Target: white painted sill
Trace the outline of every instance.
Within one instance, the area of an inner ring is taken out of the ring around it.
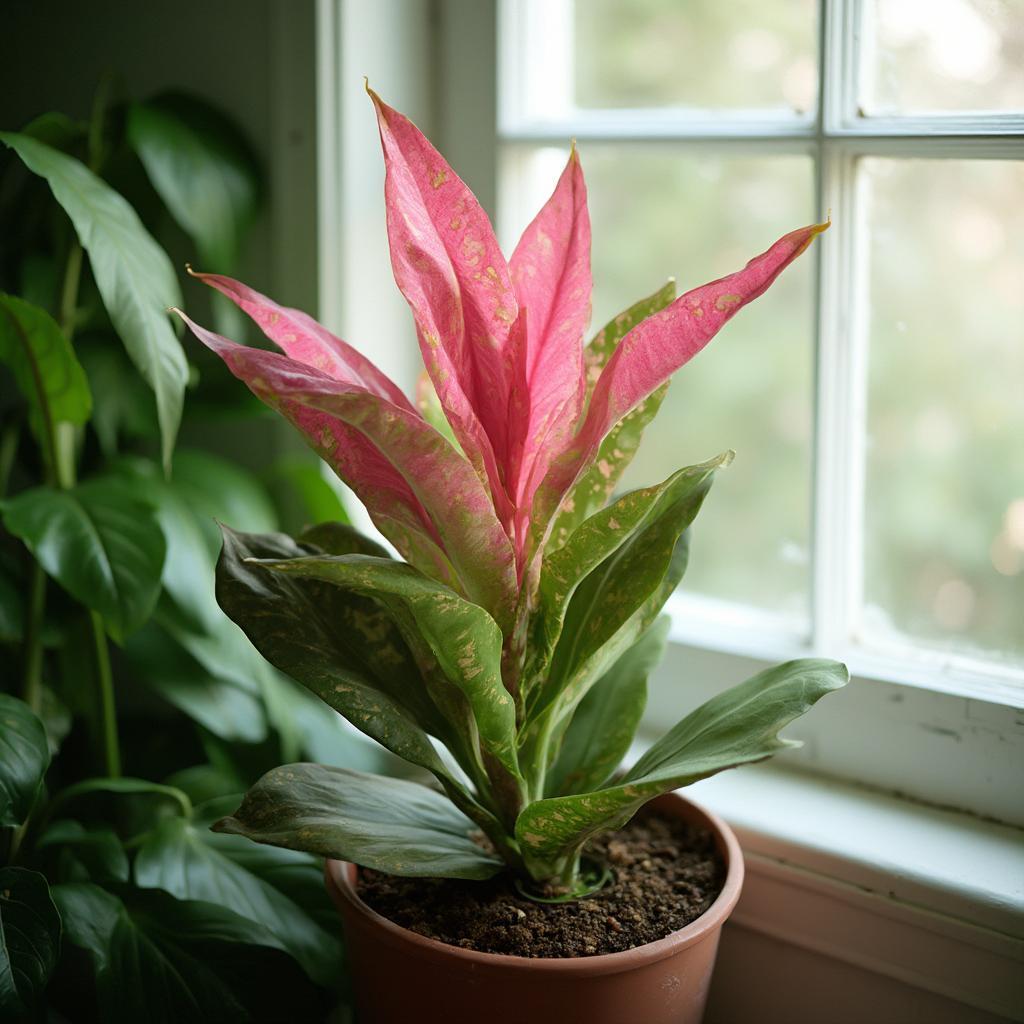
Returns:
[[[777,766],[754,766],[724,773],[686,788],[685,794],[722,816],[737,831],[747,862],[747,881],[733,923],[1013,1020],[1024,1019],[1024,831],[958,813],[932,808],[856,786]]]

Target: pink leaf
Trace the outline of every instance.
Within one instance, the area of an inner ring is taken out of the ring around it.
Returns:
[[[223,275],[195,272],[189,267],[191,275],[221,292],[252,318],[266,336],[273,341],[291,358],[319,370],[336,379],[357,384],[403,408],[412,409],[411,404],[398,386],[367,358],[300,310],[281,306],[243,283]]]
[[[436,549],[446,555],[466,597],[487,609],[505,630],[518,594],[511,544],[496,516],[488,492],[469,463],[417,413],[398,406],[358,385],[333,379],[321,371],[277,353],[243,347],[202,328],[177,311],[202,342],[222,357],[232,373],[248,385],[255,395],[291,420],[361,498],[382,531],[413,565],[440,579],[436,566],[422,564],[421,533],[437,539]],[[407,554],[411,533],[418,549]]]
[[[490,485],[500,517],[508,523],[512,510],[498,458],[507,450],[507,416],[510,382],[506,353],[510,328],[519,313],[508,270],[486,215],[468,187],[412,123],[368,89],[376,108],[386,167],[385,192],[388,231],[394,276],[413,312],[423,358],[445,412],[466,455]]]
[[[703,348],[739,309],[765,292],[783,270],[807,248],[813,239],[830,225],[826,223],[809,226],[787,234],[737,272],[686,293],[630,331],[616,349],[596,382],[584,422],[570,448],[553,464],[538,493],[534,517],[534,536],[543,536],[560,501],[584,469],[593,461],[606,434],[625,416]]]
[[[590,263],[590,228],[585,182],[575,147],[551,197],[525,231],[509,263],[519,305],[527,311],[525,343],[516,354],[519,365],[518,379],[525,382],[529,405],[520,423],[511,418],[519,433],[509,459],[509,475],[515,483],[514,499],[521,515],[528,515],[533,494],[546,472],[552,456],[564,448],[579,415],[585,387],[582,342],[589,319],[592,282]]]

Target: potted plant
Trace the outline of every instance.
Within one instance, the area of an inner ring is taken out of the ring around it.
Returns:
[[[686,570],[689,528],[727,454],[680,470],[658,485],[608,499],[664,395],[668,379],[744,305],[761,294],[827,224],[792,231],[738,272],[675,298],[670,285],[626,310],[583,348],[590,306],[589,225],[581,164],[574,149],[554,191],[506,263],[477,199],[414,125],[373,94],[386,163],[387,223],[396,281],[412,308],[426,369],[417,408],[372,362],[299,311],[284,308],[227,276],[196,275],[237,303],[284,353],[242,347],[181,317],[258,397],[288,418],[356,494],[401,559],[343,524],[320,524],[299,535],[239,533],[225,526],[216,582],[219,602],[268,660],[321,697],[359,729],[434,778],[437,787],[312,764],[292,764],[269,771],[214,829],[328,857],[328,880],[344,919],[362,1021],[421,1020],[426,1005],[449,1020],[697,1021],[702,1011],[719,930],[738,896],[743,866],[737,844],[724,824],[671,792],[727,768],[764,759],[789,744],[777,732],[848,677],[839,663],[808,658],[771,668],[692,711],[623,774],[616,774],[642,713],[647,678],[667,640],[661,608]],[[643,901],[666,880],[693,922],[668,911],[652,936]],[[450,932],[452,908],[465,921],[491,924],[471,939]],[[655,815],[614,836],[651,801]]]

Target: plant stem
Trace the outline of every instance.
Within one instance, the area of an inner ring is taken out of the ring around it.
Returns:
[[[95,610],[89,610],[94,642],[96,673],[99,691],[100,731],[102,738],[104,767],[107,777],[118,778],[121,773],[121,764],[114,692],[108,644],[101,616]]]
[[[41,709],[41,677],[43,646],[42,635],[45,604],[46,574],[39,562],[35,560],[32,565],[24,648],[25,653],[23,683],[23,700],[38,715]]]
[[[62,331],[70,342],[74,332],[77,301],[83,258],[83,250],[77,236],[72,241],[68,255],[61,292],[59,315],[59,320]]]
[[[7,425],[0,436],[0,498],[5,495],[16,455],[20,436],[20,426],[16,421]]]

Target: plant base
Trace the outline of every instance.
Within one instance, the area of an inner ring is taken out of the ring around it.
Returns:
[[[727,869],[724,888],[706,913],[685,927],[657,941],[620,952],[594,956],[537,959],[472,951],[438,942],[405,929],[374,912],[356,894],[356,866],[333,861],[327,864],[327,885],[343,918],[361,1024],[391,1024],[424,1018],[425,1007],[436,1007],[448,1024],[485,1020],[498,1024],[585,1021],[589,1024],[688,1024],[702,1019],[720,932],[738,898],[743,876],[742,856],[734,836],[723,821],[675,794],[655,800],[650,807],[661,817],[673,817],[710,830]]]

